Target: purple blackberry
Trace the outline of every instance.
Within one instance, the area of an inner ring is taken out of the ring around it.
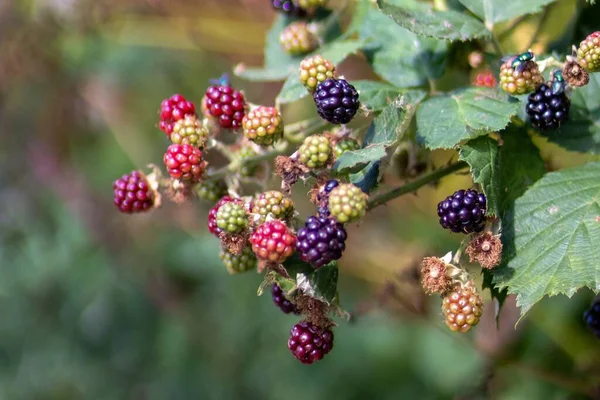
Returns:
[[[318,216],[321,217],[326,218],[330,216],[330,213],[328,207],[328,199],[329,195],[333,189],[339,185],[339,180],[330,180],[325,183],[325,185],[321,187],[317,196],[318,201],[319,205],[318,210]]]
[[[359,107],[359,95],[356,89],[344,79],[330,78],[317,85],[316,91],[313,95],[318,114],[327,121],[333,124],[345,124],[351,122]]]
[[[468,190],[459,190],[438,204],[437,209],[438,216],[440,217],[439,221],[443,228],[448,229],[456,233],[461,232],[467,234],[482,231],[484,227],[486,210],[486,197],[475,190],[470,189]]]
[[[307,321],[302,321],[294,326],[291,330],[288,342],[288,349],[293,353],[296,358],[304,364],[310,364],[321,359],[332,350],[334,337],[333,332],[329,329],[320,328]]]
[[[335,260],[340,259],[345,248],[345,241],[347,237],[347,233],[342,224],[330,218],[312,216],[306,221],[305,226],[298,231],[297,238],[297,248],[300,253],[303,261],[311,263],[315,268],[319,268]]]
[[[276,306],[280,308],[282,312],[286,314],[293,313],[297,315],[300,313],[295,304],[292,303],[286,298],[284,293],[278,284],[274,284],[271,291],[272,293],[272,299]]]
[[[589,309],[584,312],[584,320],[590,330],[600,339],[600,298],[597,298],[592,304]]]
[[[277,11],[281,12],[281,13],[293,16],[302,17],[306,16],[306,10],[300,7],[292,0],[271,0],[272,7]]]
[[[564,91],[556,91],[547,84],[543,84],[533,93],[529,95],[526,107],[526,111],[530,118],[533,127],[540,130],[551,130],[559,128],[561,124],[565,123],[569,118],[570,101]]]

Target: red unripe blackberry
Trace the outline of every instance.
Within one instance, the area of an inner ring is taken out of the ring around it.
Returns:
[[[487,207],[486,197],[475,190],[470,189],[468,190],[459,190],[439,203],[438,202],[437,211],[439,217],[439,221],[442,227],[456,233],[461,232],[467,234],[475,232],[481,232],[485,224],[485,216]]]
[[[334,337],[333,332],[329,329],[320,328],[307,321],[303,321],[298,324],[294,325],[290,332],[290,337],[288,341],[288,349],[293,353],[296,358],[304,364],[311,364],[322,359],[327,354],[332,350]]]
[[[219,237],[219,235],[222,231],[217,224],[217,214],[220,207],[224,204],[231,202],[238,202],[241,204],[244,202],[240,199],[236,199],[227,195],[220,199],[214,207],[209,211],[207,224],[209,232],[215,236]]]
[[[160,118],[159,127],[168,137],[172,133],[174,124],[188,115],[195,115],[195,107],[193,103],[187,100],[180,94],[176,94],[166,99],[161,102]]]
[[[207,163],[203,159],[203,155],[201,150],[189,144],[174,144],[169,146],[164,156],[163,160],[171,177],[175,179],[179,179],[184,181],[197,182],[201,179],[206,169]]]
[[[488,87],[493,88],[497,86],[497,81],[493,73],[489,69],[481,72],[477,73],[473,81],[472,85],[478,87]]]
[[[478,324],[483,310],[483,302],[479,294],[470,288],[459,288],[445,295],[442,302],[442,311],[445,317],[445,323],[453,332],[467,332],[474,326]]]
[[[146,211],[152,208],[154,204],[155,194],[143,173],[137,171],[133,171],[129,174],[125,174],[113,183],[114,195],[114,204],[122,213],[133,213]]]
[[[219,125],[223,128],[230,129],[236,129],[241,127],[242,120],[245,114],[245,100],[242,93],[227,85],[213,85],[207,89],[204,100],[204,107],[210,116],[218,119]]]
[[[277,284],[273,284],[271,292],[273,301],[277,307],[281,309],[285,314],[293,313],[297,315],[300,313],[295,304],[294,304],[287,299],[282,289]]]
[[[274,220],[263,223],[251,234],[250,241],[253,250],[259,260],[275,263],[282,263],[293,254],[296,246],[296,237],[292,231],[282,222],[278,220]]]

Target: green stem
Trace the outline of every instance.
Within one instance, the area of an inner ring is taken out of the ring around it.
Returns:
[[[415,191],[423,186],[436,181],[443,177],[458,171],[468,166],[467,162],[461,161],[455,163],[434,171],[419,178],[413,181],[396,188],[392,189],[373,198],[369,201],[368,209],[370,210],[391,200],[401,196]]]
[[[536,28],[536,29],[524,51],[527,51],[532,47],[536,40],[543,27],[543,26],[547,19],[549,15],[549,9],[547,6],[544,10],[539,23]]]
[[[288,150],[289,146],[287,145],[280,147],[282,148],[272,150],[258,155],[253,157],[249,157],[241,160],[237,159],[232,161],[227,165],[208,175],[206,179],[214,180],[222,178],[229,174],[229,173],[234,172],[244,166],[249,166],[260,163],[260,162],[270,160],[280,155],[286,154]]]
[[[497,55],[501,58],[502,58],[504,54],[502,48],[498,39],[495,33],[492,30],[491,35],[492,33],[492,39],[491,41]]]

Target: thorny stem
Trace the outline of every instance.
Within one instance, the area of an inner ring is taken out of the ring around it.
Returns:
[[[391,200],[401,196],[415,191],[423,186],[436,181],[443,177],[458,171],[469,166],[465,161],[460,161],[424,175],[415,180],[376,196],[369,201],[368,209],[370,210]]]

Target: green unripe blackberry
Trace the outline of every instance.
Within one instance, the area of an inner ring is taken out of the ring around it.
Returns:
[[[248,225],[248,216],[243,203],[241,204],[233,202],[229,202],[222,205],[219,209],[216,216],[217,226],[226,233],[234,234],[239,233],[246,229]]]
[[[260,106],[245,115],[242,121],[242,125],[245,137],[255,143],[262,146],[267,146],[272,145],[280,139],[282,138],[284,126],[281,114],[277,108],[264,106]]]
[[[314,92],[318,84],[326,80],[335,76],[335,67],[332,62],[319,55],[308,57],[301,62],[299,70],[299,77],[301,82],[310,93]]]
[[[244,145],[239,149],[237,153],[237,157],[242,161],[246,159],[254,157],[258,154],[252,146],[248,145]],[[257,169],[257,164],[252,165],[244,165],[240,168],[239,172],[242,177],[248,177],[253,176]]]
[[[227,187],[226,183],[222,180],[210,180],[206,181],[202,181],[196,186],[195,191],[199,198],[209,201],[213,203],[215,202],[227,194]]]
[[[331,158],[332,150],[329,139],[325,136],[321,135],[313,135],[306,138],[303,142],[298,151],[300,161],[309,168],[319,168],[325,166]]]
[[[360,149],[360,145],[356,139],[350,138],[345,138],[340,140],[335,144],[334,149],[334,154],[336,158],[339,158],[344,152],[348,151],[352,151]]]
[[[583,67],[587,72],[596,72],[600,71],[600,30],[599,32],[595,32],[587,36],[585,40],[581,42],[579,47],[577,50],[577,63]]]
[[[280,43],[286,52],[291,55],[302,55],[310,52],[317,48],[318,44],[318,38],[310,31],[309,26],[305,21],[298,21],[292,23],[284,29],[280,36]]]
[[[257,267],[257,259],[253,252],[251,247],[248,247],[243,250],[241,254],[236,255],[222,248],[219,255],[223,263],[226,267],[230,275],[241,273],[248,271]]]
[[[253,203],[252,213],[259,215],[259,223],[265,222],[268,215],[271,214],[274,219],[279,219],[285,221],[290,220],[294,212],[294,204],[292,200],[281,192],[273,190],[259,194],[254,200]]]
[[[328,208],[333,218],[342,223],[347,223],[356,222],[365,215],[368,204],[368,196],[358,187],[349,183],[341,184],[334,188],[331,192],[328,199]]]
[[[506,92],[513,95],[517,95],[524,94],[535,91],[537,87],[544,83],[544,79],[539,70],[537,63],[534,60],[524,61],[517,65],[515,65],[515,56],[502,65],[500,71],[500,87]]]
[[[171,142],[175,144],[188,144],[197,147],[202,147],[208,138],[209,133],[200,120],[194,115],[187,115],[184,119],[178,120],[173,126],[173,130],[170,135]]]

